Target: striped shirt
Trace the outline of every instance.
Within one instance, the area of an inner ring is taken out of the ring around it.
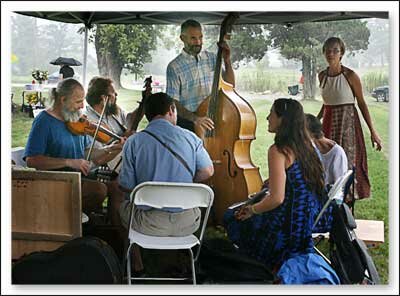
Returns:
[[[180,102],[181,105],[190,111],[194,112],[205,98],[211,94],[213,80],[216,61],[216,54],[207,51],[203,51],[195,57],[183,51],[173,60],[167,65],[167,80],[166,93],[174,99]]]

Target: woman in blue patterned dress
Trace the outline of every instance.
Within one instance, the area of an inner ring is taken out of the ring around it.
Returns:
[[[250,206],[243,207],[238,210],[227,210],[224,216],[224,225],[231,241],[237,245],[241,251],[263,263],[268,267],[272,269],[278,268],[281,263],[292,256],[313,251],[312,226],[323,205],[324,187],[324,176],[322,164],[306,129],[304,112],[301,104],[295,100],[289,99],[275,99],[268,116],[268,131],[276,134],[273,145],[268,149],[269,183],[269,191],[261,201]],[[320,222],[314,231],[330,230],[324,226],[331,224],[329,213]]]

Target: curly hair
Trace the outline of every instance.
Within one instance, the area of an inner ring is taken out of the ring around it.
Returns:
[[[320,196],[322,196],[324,191],[324,170],[320,159],[312,143],[310,135],[306,127],[305,115],[301,104],[296,100],[284,98],[279,98],[273,102],[273,108],[278,117],[281,118],[281,123],[278,129],[274,140],[278,150],[286,156],[288,156],[290,149],[294,154],[299,163],[305,180],[314,191]]]
[[[88,86],[88,92],[87,90],[86,100],[89,105],[93,107],[95,105],[99,104],[101,101],[101,97],[102,95],[106,95],[108,94],[108,90],[112,83],[113,83],[112,79],[105,77],[96,76],[91,79]]]

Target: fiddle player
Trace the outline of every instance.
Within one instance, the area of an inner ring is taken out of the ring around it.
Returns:
[[[85,135],[74,135],[67,127],[68,122],[76,122],[80,117],[83,106],[85,93],[82,85],[76,80],[72,78],[68,78],[59,82],[56,88],[52,89],[50,94],[51,102],[50,106],[42,112],[34,119],[25,149],[24,156],[28,167],[35,168],[39,170],[69,170],[80,171],[84,176],[88,175],[90,168],[90,161],[85,159],[85,153],[89,150],[91,143],[89,136]],[[89,180],[84,178],[81,179],[82,203],[82,208],[83,212],[90,214],[91,212],[101,210],[103,202],[107,193],[107,189],[104,184],[94,180]],[[124,138],[120,143],[113,143],[99,149],[93,149],[91,159],[93,163],[98,164],[110,160],[110,154],[115,150],[120,150],[124,142]]]
[[[127,126],[131,126],[131,122],[136,110],[127,114],[121,107],[117,105],[117,95],[113,82],[110,78],[102,77],[93,77],[89,83],[86,99],[87,103],[84,113],[90,121],[97,122],[99,121],[107,96],[109,97],[108,105],[103,116],[102,121],[110,131],[119,136],[123,137],[127,137],[133,133]],[[110,220],[113,225],[120,225],[120,220],[118,210],[120,205],[124,198],[124,194],[119,188],[117,180],[111,180],[106,183],[107,189],[109,216]],[[115,169],[118,173],[119,171],[121,163],[117,163],[121,160],[121,150],[116,150],[112,153],[113,159],[109,169],[114,169],[117,165],[119,166]],[[106,145],[96,141],[95,147],[103,147]]]
[[[180,39],[182,40],[184,47],[181,53],[173,60],[168,64],[166,74],[167,80],[166,93],[174,99],[178,112],[178,125],[194,132],[194,128],[203,130],[210,130],[214,128],[214,123],[209,117],[198,117],[194,113],[203,100],[207,98],[211,93],[216,62],[216,54],[202,49],[203,39],[202,28],[199,22],[190,19],[181,24],[181,30]],[[222,47],[222,57],[224,61],[225,71],[223,72],[225,81],[233,85],[235,82],[234,73],[230,58],[230,47],[224,42],[218,45]]]

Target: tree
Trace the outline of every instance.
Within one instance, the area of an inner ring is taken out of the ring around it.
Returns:
[[[82,60],[83,52],[83,37],[77,34],[78,25],[61,23],[52,21],[44,21],[44,24],[38,25],[38,18],[23,16],[15,14],[12,18],[12,51],[19,59],[18,63],[12,64],[12,74],[17,75],[30,76],[33,69],[49,70],[49,72],[58,71],[59,67],[49,64],[50,60],[54,59],[60,56],[73,57]]]
[[[354,20],[342,21],[311,23],[303,23],[290,26],[274,25],[270,26],[270,32],[269,37],[274,48],[279,48],[281,55],[288,59],[294,59],[302,62],[303,73],[304,77],[303,99],[315,99],[316,92],[317,88],[316,83],[317,74],[323,68],[325,63],[322,52],[322,45],[327,38],[334,36],[340,37],[345,42],[347,55],[354,55],[354,51],[362,49],[367,49],[370,33],[365,21]]]
[[[19,62],[12,65],[12,72],[19,75],[26,75],[32,71],[32,70],[40,65],[38,62],[37,57],[38,52],[40,52],[41,48],[41,43],[37,40],[36,36],[37,28],[37,20],[34,18],[16,15],[11,18],[12,22],[12,27],[11,25],[12,33],[12,38],[11,42],[12,52],[19,57]]]
[[[255,60],[259,61],[264,58],[270,44],[270,42],[266,37],[268,25],[234,25],[232,30],[231,39],[227,41],[231,50],[231,60],[234,68],[237,69],[240,65],[245,65]],[[203,31],[203,48],[209,51],[216,53],[217,51],[217,43],[219,39],[220,29],[220,25],[202,25]],[[167,49],[174,48],[177,55],[182,50],[183,45],[179,38],[180,32],[180,26],[173,26],[168,28],[167,34],[168,38],[163,37],[163,44]]]
[[[123,69],[127,69],[132,73],[138,75],[142,74],[142,69],[144,64],[151,61],[151,51],[156,48],[157,41],[157,37],[163,29],[163,26],[143,25],[97,25],[94,31],[94,39],[97,57],[98,66],[100,75],[112,78],[116,87],[119,88],[121,87],[120,77]]]
[[[254,60],[261,61],[264,57],[270,44],[270,40],[266,38],[266,28],[269,26],[263,25],[234,25],[231,38],[228,42],[231,50],[231,60],[234,68],[238,69],[241,65],[245,65]],[[204,35],[207,36],[205,42],[205,46],[208,50],[216,52],[218,48],[216,44],[219,38],[220,30],[220,26],[210,25],[206,25],[204,28]]]

